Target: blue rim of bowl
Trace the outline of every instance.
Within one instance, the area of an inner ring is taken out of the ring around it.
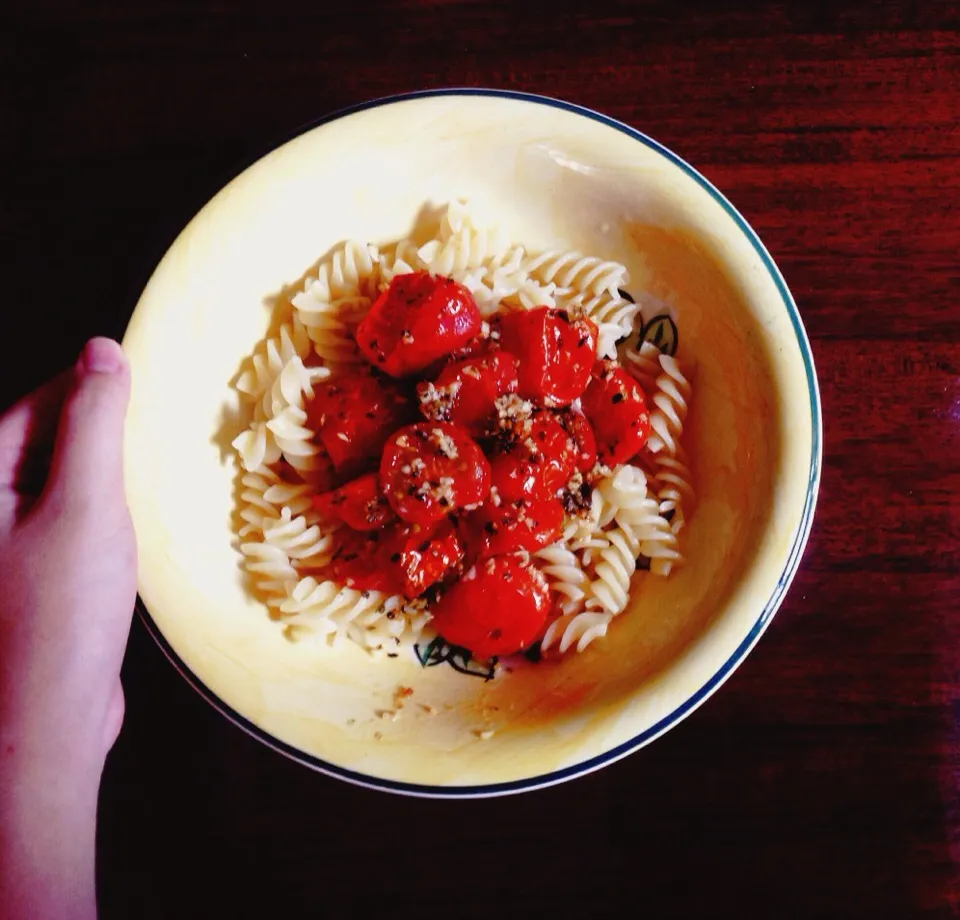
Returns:
[[[430,90],[382,97],[338,110],[305,125],[269,149],[274,149],[315,128],[363,111],[405,101],[444,96],[468,96],[495,97],[553,107],[591,119],[623,133],[664,157],[697,183],[723,208],[754,248],[774,282],[793,325],[803,359],[810,402],[812,437],[809,481],[802,518],[790,552],[774,590],[753,626],[734,652],[699,690],[651,727],[610,750],[561,770],[506,782],[472,786],[441,786],[417,784],[371,776],[327,762],[277,739],[242,716],[213,693],[193,674],[171,647],[138,596],[136,606],[140,618],[167,658],[198,694],[241,729],[274,750],[319,772],[366,788],[422,797],[457,799],[482,798],[516,793],[548,787],[590,773],[621,759],[648,744],[684,719],[710,697],[734,671],[759,639],[777,611],[796,572],[810,533],[820,481],[822,434],[819,392],[810,345],[795,303],[776,264],[754,230],[724,195],[692,166],[663,145],[630,126],[588,108],[546,96],[516,91],[464,87]],[[261,159],[259,155],[237,174]]]

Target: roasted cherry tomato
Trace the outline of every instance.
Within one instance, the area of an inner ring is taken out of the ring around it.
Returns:
[[[507,352],[498,351],[454,362],[445,367],[434,383],[425,382],[417,385],[421,411],[427,418],[454,422],[477,437],[490,433],[496,422],[496,400],[503,395],[517,391],[517,359]]]
[[[490,323],[484,322],[481,325],[481,331],[462,346],[450,353],[449,360],[456,361],[466,358],[474,357],[500,349],[499,340],[500,336],[499,331],[493,331]]]
[[[464,516],[460,521],[458,527],[466,545],[467,559],[480,560],[494,556],[507,554],[522,550],[533,552],[557,540],[562,530],[564,514],[560,500],[552,499],[545,501],[534,500],[502,502],[497,507],[489,500],[480,508]]]
[[[480,331],[481,318],[474,299],[467,289],[449,278],[435,277],[425,271],[395,276],[388,287],[376,300],[358,327],[356,337],[359,348],[373,366],[394,377],[404,377],[420,371],[469,342]]]
[[[644,393],[638,383],[614,362],[600,361],[595,365],[589,385],[582,398],[582,408],[593,427],[598,446],[598,460],[609,467],[629,461],[644,445],[650,432],[650,426]]]
[[[566,406],[581,395],[588,384],[591,369],[596,359],[597,328],[588,318],[581,318],[571,321],[565,311],[540,306],[536,309],[509,313],[499,319],[500,344],[503,349],[516,355],[519,360],[518,394],[548,408]]]
[[[444,593],[433,609],[435,626],[439,634],[451,644],[469,649],[474,657],[480,660],[521,650],[534,641],[542,629],[550,608],[550,592],[545,576],[536,568],[524,564],[518,555],[502,555],[478,562]]]
[[[342,536],[341,549],[329,567],[330,576],[336,581],[356,590],[372,590],[414,598],[458,569],[464,556],[460,539],[449,521],[442,521],[438,526],[425,528],[400,522],[375,533],[361,534],[348,532]]]
[[[490,485],[490,466],[476,442],[459,426],[443,422],[423,422],[400,429],[389,438],[383,452],[380,470],[380,485],[397,515],[410,523],[429,525],[435,523],[454,510],[482,502],[488,494]]]
[[[491,465],[492,476],[491,483],[503,501],[535,499],[552,500],[569,481],[576,467],[577,449],[571,437],[552,413],[542,412],[531,418],[528,434],[517,438],[507,452],[494,458]]]
[[[395,566],[383,565],[381,550],[386,530],[363,533],[342,529],[337,532],[337,550],[327,569],[327,573],[332,580],[339,584],[355,590],[377,591],[389,594],[401,593],[402,583],[399,570]]]
[[[449,521],[444,520],[434,528],[422,528],[416,525],[399,524],[386,533],[379,554],[381,564],[396,571],[401,583],[400,593],[411,599],[417,597],[434,584],[442,580],[457,569],[465,556],[459,537]]]
[[[597,459],[597,444],[593,429],[588,420],[582,413],[572,409],[557,414],[558,419],[573,439],[577,450],[576,469],[581,472],[586,472],[593,468]]]
[[[327,520],[340,520],[353,530],[364,531],[377,530],[387,525],[395,516],[386,498],[380,490],[377,473],[368,473],[334,490],[314,496],[313,501],[314,506]]]
[[[376,466],[389,433],[399,425],[411,420],[415,408],[411,399],[394,383],[364,371],[357,371],[320,384],[316,388],[314,397],[307,406],[308,422],[319,437],[338,473],[351,475]]]

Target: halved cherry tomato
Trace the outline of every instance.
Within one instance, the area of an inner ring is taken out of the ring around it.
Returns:
[[[459,538],[451,523],[445,520],[434,528],[421,529],[418,525],[400,524],[386,532],[379,555],[382,564],[397,571],[402,585],[400,592],[408,598],[414,598],[458,568],[464,557],[464,551]]]
[[[313,506],[328,520],[340,520],[353,530],[364,531],[377,530],[387,525],[395,516],[380,488],[377,473],[368,473],[332,491],[313,496]]]
[[[368,590],[402,595],[413,599],[457,569],[465,555],[459,538],[449,521],[443,521],[438,526],[425,528],[400,522],[374,533],[361,534],[348,532],[342,536],[341,549],[329,567],[330,578],[355,590]]]
[[[383,565],[381,549],[386,531],[361,533],[348,530],[339,530],[337,534],[337,550],[327,569],[328,576],[338,584],[357,590],[375,591],[391,594],[401,593],[402,581],[397,567]]]
[[[558,491],[568,483],[576,467],[577,449],[571,437],[552,413],[541,412],[531,419],[529,434],[517,439],[507,452],[494,458],[491,465],[491,482],[503,501],[535,499],[546,500],[555,498]]]
[[[494,426],[496,414],[495,401],[504,394],[517,392],[517,359],[507,352],[500,351],[465,359],[447,365],[433,383],[425,382],[418,385],[421,412],[428,418],[454,422],[475,436],[487,435]]]
[[[547,501],[538,500],[501,502],[500,506],[494,506],[489,500],[480,508],[464,516],[459,523],[458,528],[466,544],[467,558],[480,560],[521,550],[533,552],[559,539],[563,524],[564,512],[560,500],[552,499]]]
[[[571,408],[564,412],[557,414],[558,419],[573,439],[577,448],[576,469],[581,472],[587,472],[595,465],[597,457],[597,444],[593,429],[585,415]]]
[[[490,466],[478,444],[459,426],[443,422],[424,422],[402,428],[392,435],[385,446],[380,469],[380,485],[397,515],[410,523],[429,525],[441,520],[448,513],[465,506],[482,502],[490,490]]]
[[[597,329],[592,321],[584,317],[571,321],[565,311],[543,307],[509,313],[499,318],[500,343],[502,348],[516,355],[519,360],[519,394],[544,406],[554,408],[568,405],[582,394],[588,383],[591,369],[596,359]]]
[[[598,460],[609,467],[629,461],[644,445],[650,432],[649,416],[643,391],[637,382],[613,361],[599,361],[594,367],[589,385],[582,398],[581,404],[584,412],[593,426],[598,445]]]
[[[425,271],[395,276],[388,287],[373,304],[357,329],[356,338],[360,350],[373,365],[393,377],[404,377],[426,368],[438,359],[463,346],[480,331],[481,318],[474,299],[466,288],[449,278],[435,277]]]
[[[307,406],[308,422],[319,438],[339,474],[349,475],[361,472],[366,468],[375,467],[389,433],[398,426],[411,419],[414,409],[413,402],[397,384],[363,371],[356,371],[316,386],[314,397]]]
[[[481,331],[461,347],[451,352],[449,356],[449,360],[456,361],[485,354],[499,349],[499,332],[493,333],[490,324],[485,322],[481,324]]]
[[[469,649],[478,660],[521,650],[533,642],[542,629],[550,608],[550,593],[546,579],[540,571],[523,563],[516,554],[492,557],[473,566],[443,595],[433,609],[435,628],[451,644]]]

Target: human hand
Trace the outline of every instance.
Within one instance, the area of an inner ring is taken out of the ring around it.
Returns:
[[[123,426],[130,385],[128,365],[117,343],[96,338],[87,344],[75,367],[52,380],[0,416],[0,558],[4,572],[0,600],[0,823],[0,906],[19,905],[8,916],[93,916],[93,850],[97,791],[104,760],[119,731],[124,709],[119,674],[136,594],[136,546],[123,486]],[[43,900],[60,889],[61,901]]]

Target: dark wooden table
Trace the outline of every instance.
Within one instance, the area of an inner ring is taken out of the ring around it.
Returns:
[[[723,4],[592,2],[585,13],[539,12],[500,0],[414,0],[337,5],[133,0],[33,6],[0,26],[0,153],[3,159],[3,393],[5,400],[67,363],[91,333],[121,335],[143,283],[182,225],[231,175],[282,137],[331,110],[383,94],[448,85],[507,87],[557,96],[601,110],[650,134],[698,166],[744,212],[782,267],[812,340],[822,388],[825,437],[823,484],[813,534],[794,587],[756,652],[705,707],[654,745],[597,774],[541,793],[465,804],[412,800],[353,788],[290,763],[241,733],[194,695],[135,623],[124,671],[129,716],[104,778],[99,836],[100,884],[104,918],[355,917],[609,916],[624,902],[641,917],[899,918],[960,916],[960,217],[960,6],[944,2]],[[11,355],[32,352],[34,366],[14,374]]]

